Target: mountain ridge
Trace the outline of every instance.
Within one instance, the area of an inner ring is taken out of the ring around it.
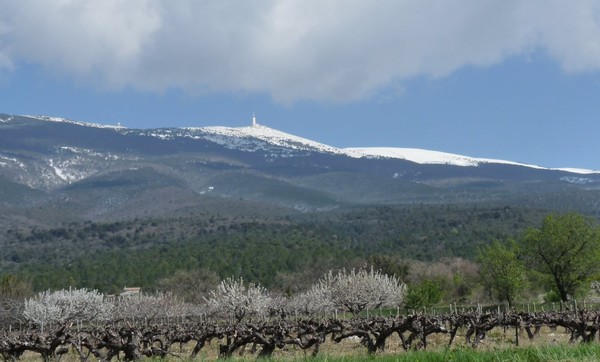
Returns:
[[[174,214],[205,210],[208,204],[216,205],[218,200],[228,200],[227,208],[241,207],[296,212],[324,211],[356,205],[435,203],[518,202],[535,196],[538,205],[555,205],[558,193],[600,190],[600,173],[558,169],[551,169],[512,162],[473,158],[434,151],[394,148],[340,149],[260,125],[244,127],[196,127],[141,129],[101,125],[46,116],[22,116],[0,115],[0,176],[16,193],[9,200],[12,212],[43,217],[45,213],[56,217],[57,209],[70,217],[98,219]],[[588,200],[578,196],[578,208],[583,202],[588,209],[596,201],[595,196]],[[27,203],[19,203],[19,195],[31,201]]]
[[[600,170],[566,167],[553,168],[501,159],[475,157],[419,148],[387,147],[374,146],[370,147],[351,147],[339,148],[291,134],[260,124],[248,126],[236,127],[219,126],[158,128],[150,129],[150,135],[163,139],[168,139],[173,136],[172,131],[191,131],[191,134],[184,134],[180,136],[198,139],[202,136],[192,134],[198,132],[216,143],[223,141],[206,135],[211,134],[217,136],[233,137],[237,138],[248,137],[256,138],[277,146],[289,147],[307,151],[315,150],[337,154],[341,154],[355,158],[361,158],[376,157],[401,159],[422,164],[442,164],[469,167],[476,167],[483,163],[497,163],[548,170],[561,171],[580,174],[593,174],[600,173]],[[144,129],[130,128],[119,125],[107,125],[96,123],[81,122],[63,118],[47,116],[24,116],[51,122],[64,122],[83,126],[119,130],[126,133],[140,131]]]

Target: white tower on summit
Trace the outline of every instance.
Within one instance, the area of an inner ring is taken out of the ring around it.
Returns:
[[[252,119],[252,125],[254,128],[257,124],[255,115],[253,112]]]

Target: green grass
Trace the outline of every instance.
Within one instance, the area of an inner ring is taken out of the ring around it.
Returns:
[[[470,362],[535,362],[600,361],[600,344],[593,343],[591,344],[584,344],[514,348],[481,350],[468,348],[456,348],[438,351],[412,351],[395,354],[371,355],[361,354],[337,355],[333,356],[321,353],[315,357],[282,357],[263,360],[267,362],[275,361],[296,362],[359,362],[364,361],[387,362],[447,362],[451,361]],[[256,361],[256,355],[247,355],[242,357],[235,357],[224,360],[229,362]],[[178,361],[186,361],[193,362],[214,360],[211,358],[201,358],[191,359],[184,357]],[[143,359],[147,361],[158,361],[158,359]]]
[[[457,361],[488,362],[521,361],[525,362],[548,361],[596,361],[600,360],[600,344],[575,344],[577,345],[559,346],[550,346],[519,348],[502,349],[496,350],[480,350],[468,348],[450,349],[442,351],[414,351],[392,355],[374,355],[369,357],[363,356],[341,356],[331,357],[324,355],[320,355],[313,359],[299,359],[295,361],[336,362],[372,361],[383,362],[438,362]]]
[[[289,362],[357,362],[364,361],[387,362],[447,362],[451,361],[470,362],[535,362],[600,361],[600,344],[596,343],[590,344],[582,344],[547,346],[518,347],[498,349],[474,349],[467,347],[444,349],[433,351],[416,351],[402,352],[395,354],[379,354],[369,355],[363,352],[338,350],[330,351],[334,354],[320,353],[314,358],[308,356],[297,355],[280,356],[269,359],[258,360],[268,362],[280,361]],[[156,358],[143,358],[142,361],[183,361],[187,362],[214,361],[217,356],[211,353],[205,355],[206,351],[194,359],[184,355],[177,357],[178,353],[168,357],[164,360]],[[257,361],[256,354],[249,353],[242,356],[236,356],[223,360],[230,362]],[[40,360],[38,354],[28,354],[21,360],[26,362]],[[69,362],[77,360],[74,355],[69,354],[64,360]]]

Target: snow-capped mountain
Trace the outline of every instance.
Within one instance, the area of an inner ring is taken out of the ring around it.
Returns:
[[[210,141],[230,149],[252,152],[259,150],[268,150],[274,147],[280,147],[292,151],[318,152],[349,156],[353,158],[380,158],[399,159],[422,164],[450,165],[454,166],[475,167],[485,164],[502,164],[540,169],[562,171],[579,174],[591,174],[600,173],[600,171],[575,168],[551,168],[505,160],[473,157],[443,152],[413,148],[381,147],[338,148],[273,129],[263,125],[257,124],[246,127],[226,127],[222,126],[157,129],[146,131],[142,134],[166,140],[184,137],[193,139]],[[130,130],[120,125],[106,125],[76,121],[56,117],[42,116],[28,116],[28,117],[45,121],[68,123],[88,127],[112,129],[125,134],[138,133],[141,130]]]
[[[252,152],[259,150],[267,150],[277,146],[293,151],[303,151],[318,152],[349,156],[353,158],[385,158],[406,160],[420,164],[431,164],[470,167],[476,167],[482,164],[501,164],[549,170],[554,170],[580,174],[589,174],[600,173],[600,171],[575,168],[551,168],[505,160],[473,157],[436,151],[413,148],[379,147],[338,148],[273,129],[263,125],[256,124],[252,126],[236,127],[213,126],[209,127],[189,127],[176,129],[154,130],[149,135],[163,139],[172,139],[176,137],[185,137],[208,140],[228,148]]]
[[[221,144],[229,148],[243,149],[251,151],[256,150],[252,145],[256,145],[247,141],[254,139],[263,141],[262,150],[276,146],[298,151],[305,151],[320,152],[336,154],[345,154],[342,150],[333,147],[289,134],[261,125],[234,128],[230,127],[211,127],[197,128],[195,129],[205,134],[205,138],[219,144]]]
[[[507,161],[470,157],[434,151],[405,148],[337,148],[263,126],[139,129],[101,125],[52,117],[0,115],[0,181],[41,191],[54,202],[76,202],[89,213],[108,214],[117,209],[163,207],[171,200],[170,207],[183,207],[197,198],[212,197],[249,200],[303,210],[323,210],[342,205],[358,203],[466,202],[513,199],[538,193],[551,193],[566,190],[594,190],[600,186],[600,173],[591,170],[553,169]],[[148,194],[161,195],[158,201],[149,202]],[[181,204],[172,204],[174,199],[181,200]]]

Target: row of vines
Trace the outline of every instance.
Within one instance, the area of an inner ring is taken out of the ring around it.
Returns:
[[[383,352],[386,348],[386,342],[393,334],[400,338],[402,349],[426,349],[430,336],[441,333],[449,347],[459,338],[464,338],[464,343],[475,348],[493,328],[500,328],[516,332],[514,342],[518,345],[520,331],[526,331],[528,338],[534,339],[542,327],[561,328],[569,335],[569,341],[594,342],[600,328],[600,313],[586,310],[571,311],[531,313],[520,312],[490,312],[484,313],[475,311],[435,315],[416,314],[403,316],[374,317],[355,317],[347,319],[277,319],[240,323],[223,323],[189,319],[174,320],[169,323],[156,323],[123,321],[100,324],[82,324],[73,322],[68,324],[48,326],[42,330],[38,326],[3,331],[0,340],[0,352],[5,361],[17,360],[27,352],[38,354],[44,360],[55,360],[68,353],[75,354],[80,361],[94,360],[110,361],[116,358],[133,361],[145,357],[196,357],[212,340],[218,344],[218,357],[229,357],[237,353],[254,353],[258,357],[271,357],[276,350],[300,349],[311,355],[318,355],[320,346],[325,342],[336,343],[349,340],[363,347],[370,353]],[[184,349],[183,345],[192,347]]]

